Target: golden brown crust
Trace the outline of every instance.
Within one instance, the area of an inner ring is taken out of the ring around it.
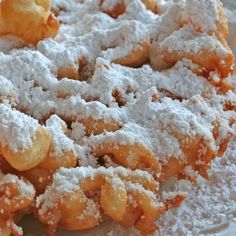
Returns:
[[[116,18],[121,15],[126,11],[126,7],[125,2],[124,0],[120,0],[112,9],[107,9],[101,8],[102,11],[107,14],[113,18]],[[147,9],[157,14],[158,12],[158,5],[156,0],[141,0]],[[102,4],[106,1],[104,0],[100,0],[100,4],[102,7]]]
[[[234,56],[231,50],[224,58],[218,56],[214,50],[203,50],[198,53],[197,54],[188,52],[180,51],[169,52],[166,50],[160,50],[160,54],[158,55],[162,60],[163,61],[161,65],[156,68],[159,69],[164,69],[168,68],[172,66],[178,61],[184,59],[189,59],[195,64],[199,65],[203,73],[199,73],[207,77],[209,76],[210,72],[215,71],[219,73],[222,78],[225,78],[230,75],[233,71],[232,66],[234,62]]]
[[[1,12],[0,19],[2,23],[0,26],[0,35],[13,34],[23,39],[26,43],[31,44],[36,44],[39,40],[50,37],[55,37],[58,31],[59,27],[59,22],[50,11],[51,0],[43,1],[36,1],[30,0],[22,1],[24,0],[15,1],[9,0],[5,0],[0,3]]]
[[[148,62],[150,46],[150,42],[142,42],[135,46],[135,47],[127,56],[120,58],[114,60],[113,62],[124,66],[133,67],[139,67]]]
[[[92,134],[95,135],[97,135],[107,131],[108,132],[114,132],[118,130],[121,126],[119,123],[119,122],[113,120],[107,121],[106,121],[102,119],[97,119],[97,120],[90,118],[78,118],[78,121],[84,125],[86,129],[86,135],[88,136]]]
[[[148,149],[146,148],[142,145],[137,143],[128,145],[121,145],[114,143],[107,141],[109,142],[104,142],[97,146],[92,148],[92,154],[96,156],[97,157],[101,157],[105,155],[109,155],[118,164],[131,169],[142,169],[149,168],[151,169],[157,173],[160,171],[160,168],[157,157]]]
[[[12,167],[19,171],[23,171],[31,169],[35,167],[45,159],[49,150],[49,147],[51,143],[51,136],[47,130],[43,128],[40,127],[36,132],[35,136],[32,141],[32,145],[29,149],[25,150],[21,150],[16,152],[12,151],[8,146],[4,146],[1,150],[4,157]]]

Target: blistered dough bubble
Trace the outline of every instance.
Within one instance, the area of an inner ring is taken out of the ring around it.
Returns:
[[[12,34],[17,36],[23,39],[27,43],[31,44],[35,44],[42,39],[50,37],[55,37],[58,31],[59,27],[59,22],[50,11],[51,0],[34,1],[36,0],[5,0],[0,3],[1,10],[0,21],[1,19],[0,30],[0,35]]]
[[[36,132],[35,136],[33,138],[32,142],[32,146],[28,149],[16,151],[12,151],[10,147],[6,146],[2,147],[2,153],[5,158],[11,165],[11,166],[20,171],[23,171],[28,170],[36,166],[41,162],[43,161],[46,156],[48,152],[51,140],[51,137],[47,130],[43,128],[39,128]]]
[[[17,236],[22,236],[23,234],[22,229],[15,224],[15,218],[19,215],[18,211],[25,210],[32,204],[35,196],[35,190],[33,186],[30,182],[23,178],[19,178],[18,176],[10,174],[4,175],[0,171],[0,210],[1,208],[0,215],[0,229],[1,235],[6,236],[14,235]]]
[[[0,142],[1,152],[3,156],[12,167],[19,171],[22,171],[30,169],[38,165],[46,156],[48,152],[51,141],[51,136],[47,129],[39,124],[38,121],[27,115],[9,107],[8,105],[0,104]]]

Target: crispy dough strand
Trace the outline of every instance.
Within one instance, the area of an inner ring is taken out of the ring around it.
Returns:
[[[138,170],[132,171],[121,167],[113,168],[108,168],[100,167],[96,169],[88,167],[79,167],[72,169],[60,169],[54,176],[52,186],[49,187],[44,194],[40,195],[37,199],[36,208],[36,214],[40,221],[49,226],[51,234],[58,226],[70,230],[78,230],[91,228],[96,226],[101,220],[99,205],[106,215],[110,216],[113,220],[127,227],[134,226],[143,233],[151,233],[158,229],[155,222],[165,210],[165,205],[159,201],[159,186],[152,176],[146,172]],[[132,216],[136,219],[129,223],[124,221]]]
[[[1,233],[3,230],[4,236],[9,236],[11,233],[15,236],[22,236],[23,234],[22,229],[15,224],[15,220],[19,210],[23,211],[27,209],[33,201],[35,196],[35,190],[33,186],[30,182],[23,178],[19,179],[16,175],[9,174],[5,175],[0,175],[0,210],[1,208],[0,217],[0,223]]]

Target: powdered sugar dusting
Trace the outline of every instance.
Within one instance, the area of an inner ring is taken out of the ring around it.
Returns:
[[[113,162],[107,157],[109,168],[99,167],[98,159],[91,150],[108,142],[112,142],[114,146],[138,144],[150,151],[157,160],[165,164],[173,157],[184,160],[185,156],[182,146],[182,139],[190,139],[203,140],[207,146],[203,151],[209,148],[215,153],[219,151],[221,143],[234,133],[229,123],[235,116],[235,110],[225,109],[225,104],[236,100],[235,91],[222,92],[213,82],[195,73],[197,66],[184,58],[168,69],[160,71],[153,70],[147,58],[151,56],[146,53],[147,64],[137,68],[119,65],[117,61],[125,58],[145,43],[148,47],[156,44],[170,52],[180,51],[186,53],[200,54],[202,50],[208,50],[223,58],[231,51],[211,32],[216,32],[219,19],[219,0],[180,0],[176,1],[158,0],[158,14],[148,11],[141,0],[133,1],[125,0],[125,11],[115,19],[104,13],[104,9],[111,9],[121,0],[103,1],[102,6],[100,0],[73,1],[54,0],[53,9],[62,23],[59,33],[55,39],[47,39],[40,41],[36,47],[17,49],[21,42],[12,41],[8,44],[2,39],[3,51],[0,55],[0,101],[4,103],[0,105],[0,142],[2,146],[9,145],[13,151],[29,148],[39,125],[37,121],[46,125],[52,136],[55,156],[59,156],[64,152],[71,152],[78,157],[80,168],[70,169],[62,168],[54,174],[52,185],[48,187],[44,195],[37,198],[37,206],[42,205],[42,213],[74,191],[79,191],[80,181],[89,176],[95,177],[100,174],[114,177],[120,173],[127,174],[125,168],[117,167],[117,172],[112,169],[118,164]],[[173,184],[166,183],[173,192],[188,191],[189,199],[185,205],[164,215],[160,220],[161,235],[185,235],[197,233],[207,224],[219,223],[224,219],[223,215],[214,216],[229,209],[234,200],[233,156],[234,142],[227,154],[227,158],[214,160],[209,182],[198,178],[198,186],[192,186],[188,181],[180,181]],[[102,120],[107,124],[115,123],[120,125],[113,131],[107,131],[107,127],[98,134],[86,134],[86,126],[81,119],[89,119],[95,123]],[[91,201],[80,217],[93,214],[100,219],[95,202]],[[151,196],[152,192],[144,189],[138,184],[125,182],[127,188],[147,193]],[[184,172],[191,176],[198,176],[187,167]],[[140,177],[149,175],[146,171],[136,171]],[[186,222],[185,218],[190,215],[194,222]],[[216,121],[218,125],[218,135],[214,134]],[[219,75],[215,72],[215,81],[221,81]],[[115,178],[113,185],[119,186],[119,181]],[[133,157],[129,156],[127,162],[133,162]],[[218,189],[223,186],[224,194]],[[118,232],[128,233],[119,228]],[[76,75],[76,79],[72,78],[71,73]],[[223,207],[222,201],[228,202]],[[227,80],[233,82],[233,77]],[[16,110],[23,111],[26,115]],[[10,102],[13,97],[14,103]]]
[[[177,31],[172,34],[163,41],[161,42],[160,47],[169,52],[178,51],[188,53],[198,54],[205,50],[214,51],[215,51],[217,55],[226,56],[228,51],[216,38],[212,37],[205,33],[199,33],[194,31],[193,27],[189,24]]]
[[[220,21],[218,7],[221,4],[219,0],[187,0],[186,3],[186,9],[184,17],[186,20],[190,20],[199,30],[210,32],[208,31],[214,32],[218,29],[216,24]],[[201,14],[198,14],[198,11],[201,11]]]
[[[2,76],[0,76],[0,101],[2,102],[6,102],[8,101],[13,102],[17,102],[17,98],[18,96],[17,91],[12,83],[4,77]]]
[[[57,116],[55,115],[53,115],[47,120],[46,125],[47,127],[52,136],[51,152],[48,154],[58,158],[62,156],[63,156],[64,153],[71,153],[75,154],[75,149],[73,141],[67,137],[65,133],[67,130],[67,128],[66,123]]]
[[[70,169],[62,168],[55,173],[53,177],[53,182],[51,186],[46,190],[44,194],[40,195],[36,200],[36,206],[40,206],[41,204],[40,211],[42,215],[48,208],[53,208],[65,195],[74,193],[76,191],[80,191],[82,182],[86,180],[86,178],[94,179],[99,176],[103,176],[106,178],[113,178],[120,175],[123,176],[127,176],[131,174],[131,171],[122,167],[113,168],[113,167],[108,168],[100,167],[95,169],[91,167],[81,167],[75,168]],[[150,178],[150,175],[146,172],[138,170],[133,173],[139,176]],[[149,193],[152,194],[152,192]]]
[[[227,213],[230,209],[234,209],[236,207],[235,200],[236,183],[235,174],[235,138],[229,148],[229,150],[223,159],[216,159],[213,163],[209,180],[207,181],[200,178],[196,187],[186,181],[180,181],[174,186],[175,190],[187,191],[188,195],[188,200],[179,208],[169,212],[161,217],[160,224],[165,226],[161,230],[161,235],[171,234],[175,233],[177,235],[199,234],[200,231],[207,226],[218,224],[227,221]],[[188,221],[184,220],[188,217]]]
[[[13,110],[7,105],[0,104],[0,140],[1,146],[9,146],[10,149],[15,152],[19,150],[25,150],[30,148],[31,147],[34,136],[39,127],[38,121],[16,110]]]
[[[19,199],[26,197],[30,195],[34,194],[34,187],[29,183],[28,183],[16,176],[14,175],[8,174],[0,177],[0,185],[9,184],[17,184],[19,193]]]

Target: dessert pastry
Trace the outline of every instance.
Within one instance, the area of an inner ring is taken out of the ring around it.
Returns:
[[[225,39],[228,34],[228,29],[227,22],[222,5],[219,1],[210,2],[206,0],[196,1],[192,1],[188,1],[187,0],[182,19],[179,23],[180,27],[176,31],[164,38],[157,40],[153,45],[151,52],[152,64],[158,69],[164,69],[174,64],[179,60],[184,58],[189,59],[194,63],[200,66],[201,71],[205,72],[207,77],[211,71],[217,71],[223,79],[226,77],[232,72],[232,67],[234,60],[234,56]],[[196,14],[197,9],[201,9],[204,5],[203,14]]]
[[[161,203],[159,199],[159,185],[149,173],[138,170],[132,171],[121,167],[111,168],[107,168],[101,167],[94,169],[90,167],[80,167],[72,169],[60,169],[54,176],[52,185],[41,195],[36,199],[37,214],[40,220],[46,224],[49,234],[53,234],[57,226],[70,230],[79,230],[92,228],[99,224],[101,220],[100,206],[106,215],[110,216],[114,220],[128,227],[134,226],[145,234],[155,231],[157,227],[154,222],[165,210],[178,205],[186,198],[183,194],[178,194],[171,201],[169,198],[165,208],[165,203]]]
[[[23,234],[22,228],[18,227],[15,223],[15,220],[20,217],[25,210],[30,207],[30,205],[34,200],[35,194],[35,190],[32,184],[26,179],[20,178],[15,175],[9,174],[5,175],[1,173],[0,174],[0,210],[1,208],[0,217],[0,229],[1,235],[12,235],[22,236]]]
[[[30,169],[38,165],[46,156],[48,152],[51,141],[50,133],[46,129],[39,125],[37,121],[30,117],[16,110],[11,109],[9,106],[2,104],[0,106],[0,133],[1,131],[0,140],[1,153],[11,166],[17,170],[22,171]]]
[[[53,1],[52,9],[57,15],[58,21],[50,11],[50,1],[5,1],[0,2],[2,22],[0,29],[1,35],[10,33],[22,38],[29,46],[22,48],[7,47],[0,55],[0,169],[4,176],[13,176],[15,183],[26,184],[30,190],[30,194],[22,187],[22,196],[27,196],[26,203],[19,208],[2,212],[7,206],[0,204],[0,228],[5,235],[23,235],[19,230],[15,231],[15,219],[28,212],[33,212],[38,220],[46,226],[47,235],[54,236],[58,227],[68,230],[79,230],[95,228],[104,218],[109,218],[126,228],[134,228],[144,235],[151,234],[159,230],[156,221],[171,208],[179,207],[186,198],[186,194],[182,192],[164,192],[161,186],[171,178],[190,180],[194,185],[200,175],[207,180],[212,161],[224,154],[234,134],[232,127],[236,120],[236,105],[235,83],[230,76],[233,72],[234,56],[226,41],[228,30],[227,22],[222,4],[217,0],[212,1],[204,0],[148,0],[109,0]],[[12,227],[3,225],[10,220]],[[13,192],[15,198],[20,192]],[[5,197],[3,191],[0,196]]]
[[[118,16],[123,14],[126,10],[126,8],[128,4],[130,1],[118,0],[113,1],[107,0],[101,0],[100,2],[100,6],[103,12],[114,18],[117,18]],[[141,2],[143,3],[147,10],[151,10],[152,12],[157,13],[158,11],[157,5],[158,7],[158,5],[156,0],[142,0]]]
[[[57,33],[59,26],[59,22],[50,11],[51,1],[49,0],[34,1],[30,0],[25,1],[21,0],[20,1],[14,0],[5,0],[1,1],[0,8],[0,35],[11,34],[15,35],[23,39],[26,43],[31,44],[35,44],[42,39],[50,37],[55,37]]]

